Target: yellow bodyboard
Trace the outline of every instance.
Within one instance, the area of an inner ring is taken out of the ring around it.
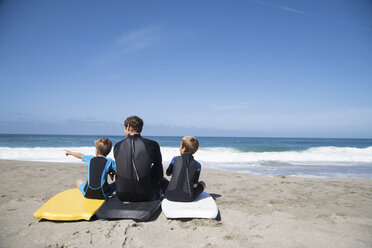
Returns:
[[[75,188],[61,192],[54,196],[50,199],[34,213],[35,219],[42,219],[62,221],[89,220],[102,205],[106,200],[91,199],[85,198],[79,189]]]

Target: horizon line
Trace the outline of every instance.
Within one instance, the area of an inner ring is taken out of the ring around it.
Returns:
[[[194,137],[211,138],[242,138],[263,139],[296,139],[357,139],[372,140],[372,138],[350,137],[307,137],[293,136],[289,137],[279,136],[207,136],[197,135]],[[33,133],[1,133],[0,131],[0,135],[29,135],[50,136],[116,136],[125,137],[124,133],[123,135],[115,134],[71,134],[51,133],[47,134]],[[142,135],[140,136],[147,137],[183,137],[183,135]]]

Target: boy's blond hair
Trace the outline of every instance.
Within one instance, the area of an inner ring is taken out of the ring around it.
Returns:
[[[196,138],[192,136],[186,136],[182,138],[181,143],[182,147],[185,147],[187,153],[193,154],[197,151],[199,147],[199,143],[197,139],[198,138]]]
[[[96,147],[101,155],[106,156],[110,153],[112,147],[112,143],[110,139],[104,138],[100,138],[95,141],[95,143]]]

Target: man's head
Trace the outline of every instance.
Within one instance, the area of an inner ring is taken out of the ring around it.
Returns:
[[[193,154],[197,151],[199,146],[199,142],[198,142],[197,138],[196,138],[192,136],[186,136],[182,138],[181,143],[180,149],[182,154],[186,153],[187,154]]]
[[[95,141],[96,149],[97,153],[100,155],[107,156],[110,152],[112,147],[112,143],[110,139],[104,138],[99,138],[99,139]]]
[[[130,134],[140,134],[142,130],[143,126],[143,120],[137,116],[131,116],[127,118],[124,123],[125,130],[125,134],[127,137],[128,133]]]

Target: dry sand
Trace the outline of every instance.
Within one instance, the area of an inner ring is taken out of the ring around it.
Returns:
[[[161,213],[151,221],[146,223],[129,220],[103,221],[54,222],[34,220],[33,213],[52,196],[64,190],[74,187],[77,178],[86,178],[86,166],[82,164],[50,163],[0,160],[1,195],[0,200],[0,247],[172,247],[343,247],[372,247],[372,179],[347,178],[343,179],[329,179],[286,177],[267,177],[206,169],[202,170],[201,179],[207,182],[207,192],[214,196],[220,211],[221,220],[205,220],[201,219],[185,220],[168,220]]]

